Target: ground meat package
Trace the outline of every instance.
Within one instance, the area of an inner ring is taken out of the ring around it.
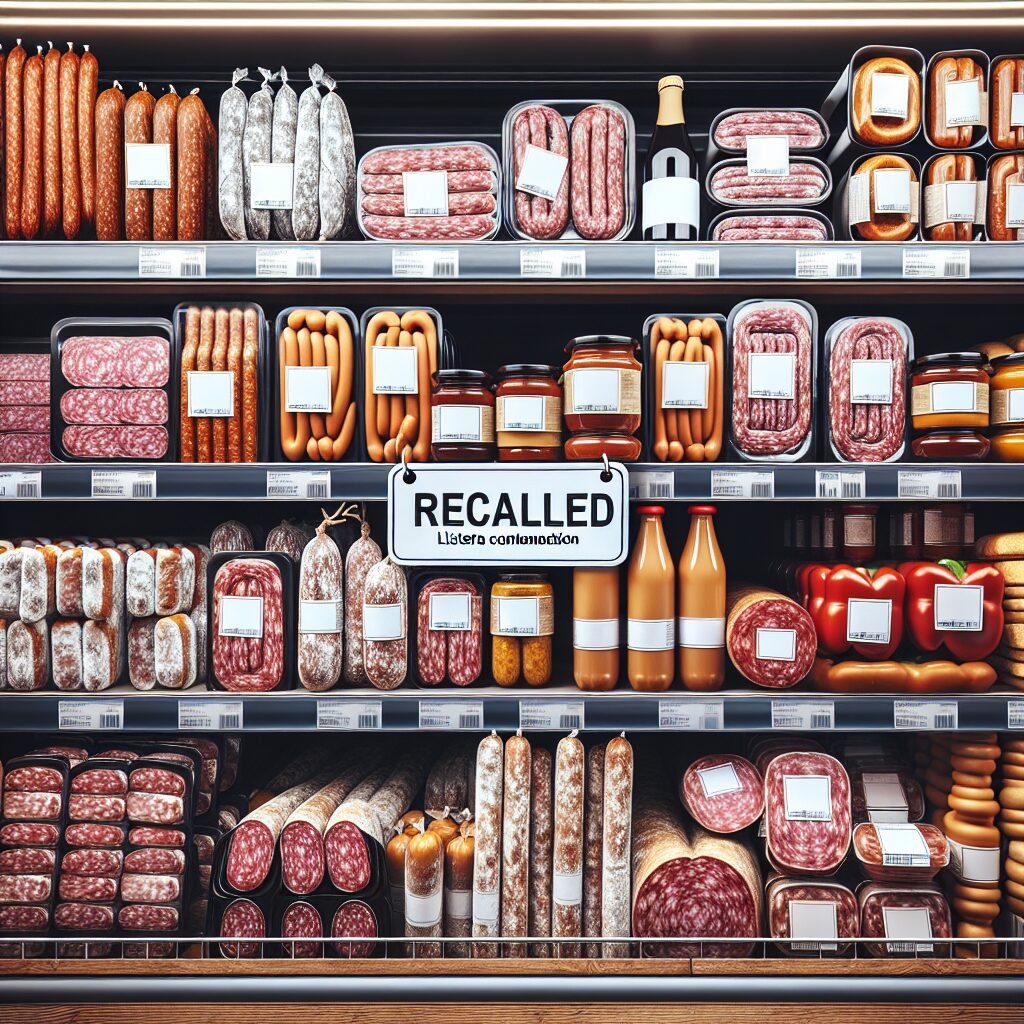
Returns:
[[[57,458],[67,461],[171,461],[176,457],[178,382],[172,368],[177,364],[175,339],[170,321],[160,318],[119,318],[75,317],[58,321],[51,330],[51,391],[50,444]]]
[[[732,107],[722,111],[712,120],[704,166],[708,168],[724,156],[745,156],[749,148],[749,138],[786,139],[785,150],[801,157],[821,152],[829,139],[829,128],[820,114],[807,108]]]
[[[859,907],[854,893],[846,886],[836,881],[809,877],[790,877],[775,875],[766,884],[765,909],[768,933],[777,941],[776,948],[786,956],[847,956],[853,949],[848,943],[823,941],[829,939],[854,939],[859,937]]]

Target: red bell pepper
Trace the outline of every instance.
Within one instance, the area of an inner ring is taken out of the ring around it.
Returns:
[[[1003,608],[1004,577],[993,564],[944,560],[938,563],[911,562],[899,566],[907,582],[906,620],[909,638],[921,651],[932,652],[943,646],[958,661],[975,661],[983,659],[993,652],[1001,641],[1004,621]],[[957,595],[954,591],[944,591],[936,601],[936,586],[947,588],[978,588],[970,594]]]
[[[815,624],[820,648],[833,655],[841,655],[851,650],[867,660],[880,661],[890,659],[902,640],[906,583],[900,572],[888,567],[866,568],[841,564],[834,566],[818,566],[809,576],[809,594],[808,610]],[[875,605],[854,610],[851,623],[851,601],[889,602],[888,609]]]

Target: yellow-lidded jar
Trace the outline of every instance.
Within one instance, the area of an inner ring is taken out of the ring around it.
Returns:
[[[545,574],[504,574],[491,587],[492,675],[499,686],[513,686],[522,679],[530,686],[544,686],[550,680],[552,668],[552,635],[554,631],[553,587]]]

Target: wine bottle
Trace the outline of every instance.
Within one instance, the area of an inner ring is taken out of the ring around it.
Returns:
[[[658,83],[659,99],[658,116],[644,164],[641,206],[643,236],[645,240],[694,240],[698,238],[700,223],[700,192],[697,174],[697,159],[687,131],[683,110],[683,79],[677,75],[663,77]]]

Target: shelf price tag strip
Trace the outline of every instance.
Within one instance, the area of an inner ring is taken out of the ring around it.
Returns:
[[[902,276],[906,279],[970,279],[970,250],[966,248],[948,249],[937,249],[918,247],[902,249]]]
[[[962,497],[962,479],[960,470],[898,470],[898,497],[902,499],[933,498],[956,500]]]
[[[138,253],[138,272],[140,278],[176,278],[197,279],[206,278],[206,247],[172,248],[141,246]]]
[[[784,730],[793,729],[831,730],[835,728],[835,707],[833,701],[797,701],[772,699],[771,706],[772,729]]]
[[[711,498],[751,498],[770,499],[774,497],[774,471],[720,470],[711,470]]]
[[[382,700],[361,701],[329,698],[316,699],[316,730],[342,730],[347,731],[380,730],[382,726]]]
[[[815,493],[818,498],[825,499],[863,499],[866,495],[866,475],[864,470],[815,470]]]
[[[41,485],[42,475],[41,471],[9,471],[0,473],[0,498],[31,499],[41,498]]]
[[[861,250],[857,249],[797,249],[795,255],[795,276],[799,279],[835,279],[839,280],[858,279],[862,276]]]
[[[654,248],[654,278],[687,279],[717,279],[720,275],[720,255],[717,249]]]
[[[321,274],[321,250],[317,248],[275,247],[271,248],[259,247],[256,251],[255,273],[257,277],[286,278],[319,278]]]
[[[671,471],[630,472],[630,499],[658,499],[673,499],[675,495],[675,473]]]
[[[329,470],[304,471],[268,470],[266,476],[266,498],[326,499],[331,497],[331,474]]]
[[[392,278],[459,278],[459,249],[410,249],[394,248],[392,252]]]
[[[524,700],[519,701],[519,725],[521,729],[564,730],[585,729],[585,704],[583,700],[553,702],[538,700]]]
[[[694,701],[682,699],[660,699],[658,703],[658,728],[664,730],[693,731],[708,731],[724,729],[724,701]]]
[[[418,722],[420,730],[479,730],[483,728],[483,700],[420,700],[418,706]]]
[[[133,471],[129,470],[95,470],[91,470],[91,498],[139,499],[152,499],[157,497],[157,477],[156,470]]]
[[[1012,729],[1024,729],[1024,700],[1009,700],[1007,703],[1007,728]]]
[[[178,728],[182,730],[241,730],[244,726],[244,704],[242,700],[230,701],[216,701],[203,699],[179,700],[178,707]]]
[[[934,730],[956,730],[958,726],[958,701],[930,701],[896,700],[893,706],[893,724],[895,729]]]
[[[57,726],[58,730],[121,730],[124,726],[124,700],[104,700],[87,699],[83,700],[58,700]]]
[[[520,277],[525,278],[548,278],[581,279],[586,277],[586,248],[579,247],[563,249],[527,248],[520,251]]]

